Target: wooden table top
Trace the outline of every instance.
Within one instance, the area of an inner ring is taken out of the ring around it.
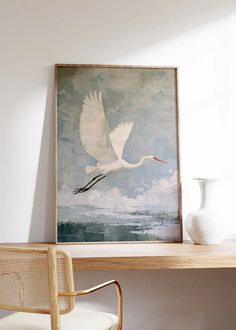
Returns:
[[[79,245],[67,244],[28,243],[0,244],[6,246],[15,246],[34,248],[46,248],[50,246],[54,246],[58,249],[68,251],[72,256],[74,268],[78,270],[134,270],[157,269],[189,269],[212,268],[236,268],[236,240],[230,240],[218,245],[196,245],[188,241],[181,243],[138,243],[99,244],[83,244]]]

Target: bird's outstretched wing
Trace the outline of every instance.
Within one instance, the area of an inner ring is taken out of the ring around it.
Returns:
[[[118,159],[118,158],[113,148],[109,135],[109,130],[105,115],[102,101],[102,97],[101,93],[97,94],[96,90],[95,93],[85,97],[83,104],[82,111],[80,118],[80,125],[79,129],[80,139],[83,146],[86,152],[91,156],[96,159],[99,164],[105,164]]]
[[[132,122],[125,122],[127,123],[122,123],[117,126],[110,134],[110,139],[113,147],[119,159],[123,158],[122,157],[124,146],[129,137],[134,123]]]

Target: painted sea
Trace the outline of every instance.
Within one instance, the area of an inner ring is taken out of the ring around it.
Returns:
[[[180,225],[177,211],[163,212],[154,213],[147,211],[119,212],[112,212],[108,209],[99,209],[88,206],[76,207],[62,207],[58,209],[58,242],[101,242],[124,241],[179,241],[180,233]]]

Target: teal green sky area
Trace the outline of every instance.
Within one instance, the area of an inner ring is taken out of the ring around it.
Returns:
[[[57,132],[58,154],[58,180],[59,202],[62,206],[69,205],[91,205],[99,207],[99,197],[102,204],[106,203],[104,196],[116,198],[117,203],[122,203],[122,207],[137,206],[140,201],[141,208],[150,210],[154,208],[176,210],[178,209],[177,175],[176,106],[176,69],[133,68],[77,67],[57,67]],[[83,186],[91,179],[91,175],[85,173],[85,166],[97,164],[94,158],[88,155],[81,144],[79,134],[79,125],[83,102],[86,95],[96,92],[101,92],[106,117],[111,131],[122,122],[134,122],[132,131],[124,149],[123,158],[130,163],[137,163],[142,156],[152,154],[168,162],[168,164],[160,164],[146,160],[142,166],[131,171],[122,171],[111,175],[100,182],[85,194],[73,196],[72,192],[74,188]]]

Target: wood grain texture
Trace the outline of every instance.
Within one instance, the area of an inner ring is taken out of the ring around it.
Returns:
[[[236,240],[234,241],[226,241],[222,244],[218,245],[198,245],[192,244],[189,240],[182,243],[163,243],[119,244],[113,244],[71,245],[62,245],[39,243],[0,244],[6,246],[17,246],[33,248],[43,248],[53,246],[60,250],[64,250],[70,253],[72,257],[74,269],[79,270],[134,270],[157,269],[184,269],[217,268],[236,268]]]

